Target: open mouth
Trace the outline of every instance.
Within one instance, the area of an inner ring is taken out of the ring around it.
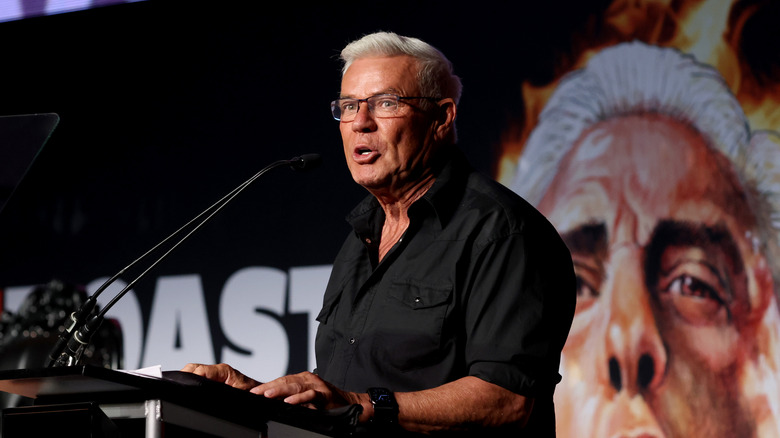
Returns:
[[[378,152],[374,149],[372,149],[369,147],[359,146],[354,149],[354,156],[353,154],[354,159],[361,163],[367,163],[374,160],[378,156]]]

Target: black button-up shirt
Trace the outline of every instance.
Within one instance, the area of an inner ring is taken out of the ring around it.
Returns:
[[[576,301],[573,269],[570,254],[555,229],[536,209],[502,185],[472,170],[458,150],[437,174],[433,187],[409,208],[410,227],[380,263],[378,249],[385,214],[374,197],[368,196],[347,218],[354,229],[337,256],[318,319],[320,324],[315,345],[319,376],[345,390],[363,392],[369,387],[382,386],[398,392],[429,389],[465,376],[474,376],[537,400],[531,418],[544,416],[528,425],[544,424],[547,431],[553,418],[552,393],[560,378],[558,373],[561,351],[570,327]]]

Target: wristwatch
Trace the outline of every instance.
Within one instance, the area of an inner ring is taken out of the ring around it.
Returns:
[[[394,397],[393,392],[386,388],[376,387],[372,387],[367,390],[371,402],[374,408],[374,416],[371,422],[375,425],[397,425],[398,421],[398,405]]]

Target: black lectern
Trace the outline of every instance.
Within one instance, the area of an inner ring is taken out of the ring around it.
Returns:
[[[207,436],[288,438],[305,437],[336,437],[351,436],[355,431],[361,407],[356,405],[333,411],[313,410],[272,400],[205,379],[186,378],[177,372],[165,372],[162,379],[91,366],[75,366],[70,367],[0,371],[0,390],[36,399],[33,406],[9,408],[2,411],[2,438],[50,436],[55,437],[203,437]]]

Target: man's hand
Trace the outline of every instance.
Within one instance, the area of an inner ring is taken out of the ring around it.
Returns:
[[[324,409],[331,409],[354,404],[362,404],[364,408],[364,415],[368,414],[366,410],[371,404],[367,394],[361,394],[343,391],[310,372],[303,372],[298,374],[285,376],[257,386],[251,389],[252,393],[262,395],[268,398],[281,399],[285,402],[291,404],[303,405],[311,408]]]
[[[190,363],[185,366],[181,371],[193,373],[215,381],[221,382],[236,388],[244,390],[249,390],[258,386],[262,383],[244,375],[230,366],[226,364],[209,365]]]

